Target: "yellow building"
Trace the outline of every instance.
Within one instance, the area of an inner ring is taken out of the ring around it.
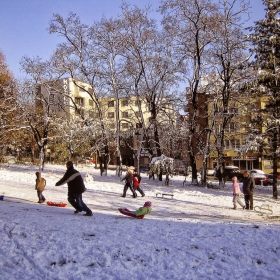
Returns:
[[[209,97],[208,108],[208,124],[211,125],[211,121],[215,118],[215,127],[210,139],[212,150],[208,162],[208,166],[212,168],[216,166],[217,162],[217,153],[214,146],[215,137],[215,133],[218,133],[221,126],[222,118],[226,113],[230,120],[226,126],[224,136],[224,160],[226,165],[233,165],[238,166],[240,170],[260,169],[269,174],[272,170],[272,162],[265,150],[262,150],[258,144],[253,145],[249,143],[246,147],[245,140],[249,135],[251,131],[251,120],[256,117],[255,109],[264,109],[268,101],[268,97],[253,97],[249,99],[235,98],[229,103],[228,112],[222,112],[221,107],[222,109],[221,103],[216,101],[216,107]],[[261,126],[260,122],[256,127],[258,131],[265,132],[265,128]],[[215,117],[214,117],[214,106],[215,108]]]
[[[121,146],[122,161],[124,165],[134,165],[136,161],[133,153],[141,144],[143,149],[141,155],[140,164],[148,164],[150,160],[148,151],[145,146],[142,138],[141,140],[141,133],[143,122],[146,132],[150,127],[150,134],[152,130],[151,115],[148,103],[135,97],[105,98],[98,100],[98,105],[92,97],[94,92],[90,85],[71,78],[66,78],[53,82],[48,82],[40,87],[40,92],[48,102],[51,111],[61,116],[81,116],[93,120],[99,118],[99,113],[102,112],[102,119],[106,125],[106,129],[111,130],[116,137],[117,130],[121,133],[126,133],[126,139],[131,147],[127,147],[122,140]],[[110,164],[117,164],[118,161],[115,150],[116,146],[116,141],[112,140],[110,145],[111,147],[111,160]],[[169,118],[162,114],[157,115],[157,121],[167,122]],[[165,104],[171,115],[174,108],[169,104]]]

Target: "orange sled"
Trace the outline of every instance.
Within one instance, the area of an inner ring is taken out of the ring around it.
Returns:
[[[49,201],[47,201],[47,203],[49,206],[64,207],[68,204],[65,203],[61,203],[63,202],[57,203]]]

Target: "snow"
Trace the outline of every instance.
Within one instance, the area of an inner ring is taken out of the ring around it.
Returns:
[[[0,233],[1,242],[0,257],[0,279],[53,279],[57,280],[84,279],[231,279],[280,279],[280,209],[278,200],[273,200],[271,189],[258,188],[255,193],[254,201],[256,206],[268,205],[273,211],[272,216],[261,215],[257,211],[242,210],[239,205],[237,210],[232,210],[232,192],[230,183],[223,189],[212,189],[193,186],[190,183],[183,187],[184,176],[174,176],[169,187],[156,180],[149,180],[147,175],[143,175],[142,184],[146,197],[131,198],[129,191],[126,198],[121,198],[124,183],[115,175],[115,171],[108,171],[108,176],[101,177],[98,170],[88,166],[74,166],[86,179],[87,190],[83,195],[84,202],[93,210],[93,217],[84,217],[81,213],[74,215],[74,209],[67,203],[67,185],[55,187],[55,183],[61,178],[65,171],[65,166],[47,165],[41,176],[47,180],[47,186],[44,194],[47,200],[55,202],[66,202],[67,206],[63,208],[39,204],[35,188],[35,172],[39,170],[35,166],[13,165],[8,166],[0,165],[0,194],[5,196],[0,203],[1,228]],[[120,214],[116,208],[125,207],[131,210],[135,210],[142,206],[146,200],[153,203],[153,212],[142,220],[134,219]],[[172,193],[175,199],[156,197],[156,193]]]

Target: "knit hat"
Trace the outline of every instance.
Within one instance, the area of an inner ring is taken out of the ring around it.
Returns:
[[[147,201],[146,203],[145,201],[144,207],[151,207],[152,205],[153,204],[149,201]]]

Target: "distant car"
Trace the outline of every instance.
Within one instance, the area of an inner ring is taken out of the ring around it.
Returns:
[[[256,185],[263,185],[265,186],[270,185],[270,181],[267,174],[265,174],[265,172],[261,170],[257,169],[251,169],[253,170],[249,170],[249,174],[253,177]]]
[[[207,168],[206,171],[206,176],[214,176],[215,174],[215,170],[213,169]]]
[[[140,174],[141,172],[144,173],[149,172],[149,168],[150,170],[149,165],[140,165],[139,170],[140,168]]]
[[[207,168],[206,171],[206,176],[215,176],[215,169]],[[198,168],[198,172],[201,176],[202,174],[202,168],[200,168],[199,170]]]
[[[180,167],[175,167],[174,170],[174,174],[179,175],[185,175],[189,172],[187,172],[187,167],[185,166],[178,166]]]
[[[268,174],[267,177],[269,181],[269,184],[272,185],[273,183],[273,174]]]
[[[251,169],[253,170],[249,170],[249,172],[252,176],[259,175],[265,175],[265,172],[259,169]]]
[[[224,169],[223,176],[225,181],[233,180],[231,179],[235,176],[236,176],[238,180],[238,181],[242,182],[243,180],[243,174],[239,169],[239,167],[235,166],[225,166]],[[219,178],[219,169],[218,169],[215,176]]]
[[[267,177],[269,181],[269,185],[273,185],[273,172],[269,174],[267,174]],[[277,181],[280,179],[280,173],[277,172],[277,179],[276,177]]]
[[[277,179],[280,179],[280,172],[277,172]],[[273,175],[273,172],[272,172],[268,175]]]

